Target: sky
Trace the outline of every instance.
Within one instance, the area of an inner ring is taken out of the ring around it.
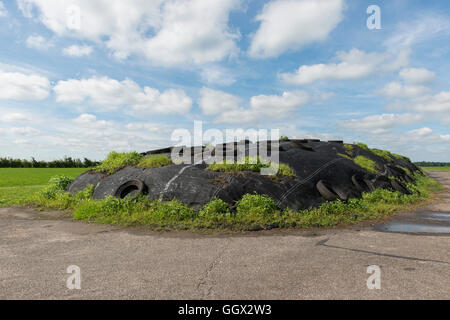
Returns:
[[[184,128],[193,131],[195,121],[202,121],[203,129],[234,130],[279,129],[280,134],[294,138],[313,138],[359,142],[407,156],[416,161],[450,161],[450,3],[442,1],[388,0],[269,0],[1,0],[0,8],[0,157],[31,158],[50,160],[68,156],[101,160],[110,151],[144,151],[176,144],[170,139],[175,130]],[[379,10],[370,9],[374,4]]]

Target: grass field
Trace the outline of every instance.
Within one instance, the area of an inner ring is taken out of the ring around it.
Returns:
[[[30,196],[43,189],[48,183],[50,178],[56,175],[64,175],[73,178],[77,177],[80,174],[89,169],[83,168],[0,168],[0,206],[5,206],[17,204],[22,204]]]
[[[420,167],[424,170],[435,171],[450,171],[450,167]]]

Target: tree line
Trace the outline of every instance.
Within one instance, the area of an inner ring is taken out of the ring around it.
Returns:
[[[418,166],[427,167],[445,167],[450,166],[450,162],[433,162],[421,161],[420,162],[416,162],[414,163]]]
[[[100,162],[91,160],[87,158],[82,159],[74,159],[70,157],[64,157],[63,159],[50,161],[39,161],[32,157],[31,160],[23,159],[4,158],[0,158],[0,168],[87,168],[97,166]]]

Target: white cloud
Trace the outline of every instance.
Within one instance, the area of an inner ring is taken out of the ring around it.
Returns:
[[[0,116],[0,122],[7,123],[23,122],[27,122],[31,119],[27,116],[21,113],[17,113],[15,112],[13,113],[7,113]]]
[[[228,86],[236,82],[235,78],[233,76],[229,71],[224,68],[217,66],[211,65],[213,66],[207,66],[203,67],[200,74],[202,81],[208,84],[215,84],[223,86]]]
[[[413,84],[423,84],[428,83],[434,80],[435,78],[435,73],[428,70],[424,68],[405,68],[407,69],[402,69],[399,73],[400,76],[405,82]]]
[[[26,46],[29,48],[31,48],[39,50],[45,50],[53,46],[53,44],[45,38],[39,35],[31,35],[33,36],[29,36],[26,41]]]
[[[7,10],[6,10],[2,1],[0,1],[0,17],[4,17],[7,16]]]
[[[445,141],[450,141],[450,134],[446,134],[448,135],[440,135],[440,138]]]
[[[30,127],[11,127],[7,128],[0,128],[0,133],[3,135],[10,135],[29,136],[35,136],[40,134],[41,132],[38,130],[34,128]]]
[[[89,56],[93,51],[93,47],[89,46],[84,45],[84,46],[73,45],[63,49],[63,54],[68,56],[77,57]]]
[[[419,85],[404,85],[398,82],[392,82],[387,84],[381,89],[376,92],[379,94],[385,96],[389,98],[412,98],[422,96],[428,94],[430,90],[426,87]]]
[[[381,63],[386,61],[389,57],[387,54],[373,53],[366,53],[355,48],[347,52],[338,52],[336,58],[340,63],[319,64],[313,65],[303,65],[293,73],[284,73],[280,74],[280,78],[286,83],[302,85],[309,84],[321,80],[345,80],[362,78],[374,73],[382,68]]]
[[[410,101],[404,105],[405,108],[412,109],[421,112],[425,114],[429,117],[433,117],[437,119],[446,124],[450,124],[450,92],[444,91],[432,96],[426,96],[422,97],[416,101]]]
[[[74,122],[75,123],[81,126],[95,128],[103,128],[108,127],[113,125],[113,122],[109,121],[101,120],[97,120],[97,117],[94,115],[85,113],[83,114],[82,114],[77,118],[73,120]]]
[[[305,91],[297,90],[299,91],[284,92],[281,96],[275,95],[263,95],[253,96],[250,100],[250,109],[237,108],[221,113],[214,121],[217,123],[250,123],[256,121],[270,121],[276,119],[283,119],[291,116],[291,112],[305,104],[309,101],[309,96]]]
[[[381,134],[389,132],[392,129],[397,126],[406,125],[417,122],[418,122],[423,118],[419,115],[413,114],[382,114],[378,115],[374,115],[370,116],[360,119],[353,119],[341,122],[340,127],[345,130],[360,132],[358,131],[374,134]]]
[[[240,0],[222,0],[218,1],[204,0],[174,0],[164,1],[160,0],[144,1],[140,0],[120,1],[99,0],[95,1],[87,0],[80,0],[76,2],[81,13],[81,24],[71,24],[67,21],[77,21],[74,14],[78,10],[70,10],[75,2],[71,0],[18,0],[19,6],[25,17],[33,17],[33,8],[37,8],[39,12],[37,18],[49,29],[59,36],[68,36],[98,42],[105,42],[106,47],[113,51],[115,57],[121,59],[127,58],[130,54],[139,54],[158,64],[173,65],[190,63],[199,64],[217,61],[235,54],[239,51],[235,42],[239,35],[238,31],[232,31],[228,26],[228,18],[231,11],[240,7]],[[98,14],[100,9],[102,14]]]
[[[256,19],[261,22],[259,28],[253,37],[249,50],[249,55],[253,57],[262,58],[275,57],[289,50],[297,50],[309,44],[320,41],[326,40],[331,31],[336,27],[343,18],[344,0],[276,0],[265,4],[263,9]]]
[[[236,110],[239,106],[242,100],[238,97],[222,91],[205,88],[200,89],[200,97],[198,103],[204,115],[210,115],[222,113],[227,111]]]
[[[42,100],[48,97],[51,86],[49,80],[42,76],[34,74],[26,74],[18,72],[7,72],[0,69],[0,99],[29,100]]]
[[[404,101],[398,100],[388,105],[388,108],[395,110],[410,110],[415,111],[423,115],[427,119],[432,120],[436,120],[444,124],[450,124],[450,91],[443,91],[434,95],[427,94],[420,96],[413,97]]]
[[[138,84],[131,80],[127,79],[120,81],[106,77],[93,77],[89,79],[70,79],[66,81],[59,81],[54,88],[57,102],[62,102],[81,103],[85,101],[98,107],[102,111],[115,110],[122,106],[131,106],[131,112],[171,114],[178,113],[183,114],[190,111],[192,104],[192,100],[187,96],[183,90],[171,89],[161,92],[156,89],[148,87],[141,88]]]
[[[397,25],[396,29],[392,36],[385,41],[385,45],[388,47],[395,47],[404,46],[408,47],[431,39],[440,35],[447,36],[450,34],[450,21],[447,17],[434,14],[432,15],[422,15],[414,19],[410,19]]]
[[[166,126],[160,123],[139,122],[131,122],[126,125],[126,128],[131,131],[140,131],[140,132],[144,131],[161,133],[165,133],[169,134],[171,132],[169,128]]]
[[[412,136],[425,137],[429,136],[433,134],[433,130],[427,127],[422,128],[413,130],[407,132],[408,135]]]

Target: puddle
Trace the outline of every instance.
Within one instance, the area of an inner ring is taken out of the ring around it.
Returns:
[[[381,231],[387,232],[410,233],[419,233],[440,234],[450,234],[450,226],[420,224],[410,223],[396,222],[392,222],[380,226],[377,228]]]

